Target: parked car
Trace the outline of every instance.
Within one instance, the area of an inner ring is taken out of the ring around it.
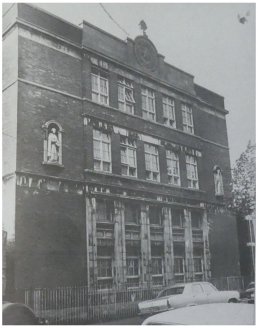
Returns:
[[[245,291],[241,293],[240,298],[241,296],[241,302],[243,303],[247,303],[254,304],[255,292],[255,282],[251,282],[248,286],[246,290]]]
[[[238,291],[218,291],[211,283],[205,282],[195,282],[193,283],[179,284],[166,288],[159,293],[155,299],[145,301],[138,304],[139,312],[139,316],[146,316],[154,314],[161,312],[188,306],[192,306],[201,304],[214,303],[225,303],[232,302],[236,303],[239,299],[240,296]]]
[[[48,324],[47,320],[40,318],[36,316],[32,309],[25,305],[20,303],[17,303],[3,302],[2,307],[2,324],[5,325],[41,325]]]
[[[255,325],[255,306],[248,304],[205,304],[191,307],[182,308],[154,315],[146,319],[141,325],[234,325]]]

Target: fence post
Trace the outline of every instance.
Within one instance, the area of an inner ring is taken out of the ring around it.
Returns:
[[[231,290],[229,288],[229,277],[227,277],[227,290]]]

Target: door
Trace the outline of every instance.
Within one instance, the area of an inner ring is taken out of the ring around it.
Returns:
[[[199,305],[200,304],[207,304],[208,302],[208,298],[207,293],[205,293],[203,288],[202,287],[200,283],[196,283],[192,285],[192,303],[195,304]]]

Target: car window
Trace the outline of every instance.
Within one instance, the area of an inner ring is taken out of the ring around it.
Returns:
[[[247,288],[247,289],[254,288],[254,283],[253,282],[249,284]]]
[[[198,294],[203,293],[203,290],[200,284],[196,284],[192,286],[192,290],[194,294]]]
[[[167,290],[164,290],[160,292],[159,293],[156,298],[160,298],[166,296],[167,294]]]
[[[217,291],[212,285],[208,284],[202,284],[202,288],[204,289],[204,292],[211,293]]]
[[[182,294],[184,290],[184,286],[180,287],[176,287],[169,289],[167,295],[173,295]]]

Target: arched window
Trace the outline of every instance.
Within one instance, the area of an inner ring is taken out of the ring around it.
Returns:
[[[62,136],[63,130],[61,126],[56,122],[52,120],[50,121],[49,121],[43,125],[44,133],[44,142],[43,146],[44,151],[43,164],[48,164],[52,165],[63,166],[62,163]]]
[[[223,180],[222,172],[221,168],[217,165],[215,165],[213,169],[214,176],[215,192],[215,196],[222,196],[224,195]]]

